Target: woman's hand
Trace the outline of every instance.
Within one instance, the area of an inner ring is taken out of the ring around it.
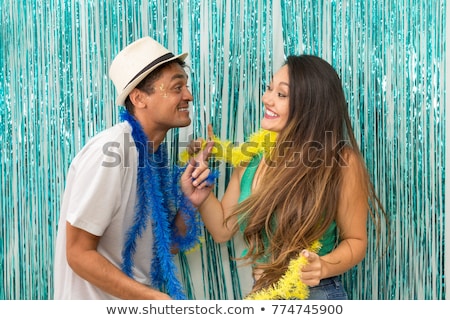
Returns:
[[[205,141],[202,137],[199,138],[191,141],[187,147],[187,151],[190,156],[190,157],[194,157],[196,154],[202,150],[202,146],[204,145]],[[213,141],[214,136],[213,129],[211,124],[208,124],[207,130],[208,132],[208,141]]]
[[[320,257],[315,253],[307,250],[303,250],[302,255],[306,258],[308,262],[300,271],[300,278],[305,285],[311,286],[315,286],[319,284],[321,279],[322,271],[322,263]]]
[[[203,151],[199,152],[196,157],[190,159],[186,167],[185,171],[181,177],[181,188],[183,192],[189,199],[194,206],[199,207],[206,199],[210,193],[213,186],[208,180],[208,177],[211,171],[209,169],[207,160],[211,153],[212,148],[214,145],[214,141],[208,141]]]

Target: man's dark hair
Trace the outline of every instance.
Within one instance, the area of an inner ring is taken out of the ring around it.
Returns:
[[[136,88],[150,94],[154,92],[154,88],[153,86],[156,81],[160,78],[162,73],[164,69],[170,66],[175,63],[178,63],[181,67],[185,68],[186,64],[183,60],[177,59],[168,62],[159,66],[154,70],[147,75],[135,88]],[[125,106],[127,110],[130,114],[134,115],[134,106],[128,95],[125,101]]]

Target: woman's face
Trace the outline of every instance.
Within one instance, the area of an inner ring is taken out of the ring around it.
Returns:
[[[288,68],[285,64],[273,77],[272,81],[261,98],[265,108],[264,116],[261,122],[261,127],[264,129],[276,132],[280,132],[286,125],[289,114],[289,79]]]

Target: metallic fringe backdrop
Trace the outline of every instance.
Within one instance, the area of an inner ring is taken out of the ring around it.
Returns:
[[[378,250],[373,225],[369,224],[370,240],[366,260],[345,275],[344,282],[352,299],[446,299],[446,284],[445,183],[446,122],[445,105],[445,60],[446,0],[339,0],[321,1],[309,0],[263,1],[201,0],[179,1],[145,0],[93,1],[73,0],[25,1],[1,0],[0,5],[0,122],[1,159],[0,299],[53,299],[53,253],[61,198],[70,161],[91,136],[117,122],[118,109],[114,106],[115,90],[108,76],[108,67],[115,54],[128,43],[144,35],[152,36],[176,52],[189,51],[191,88],[195,99],[192,110],[193,126],[172,131],[168,137],[173,159],[192,137],[206,136],[206,124],[212,123],[217,136],[239,143],[258,128],[262,114],[261,96],[267,83],[288,54],[310,53],[322,56],[334,66],[342,78],[356,135],[377,191],[387,210],[391,231],[390,238],[384,226]],[[191,299],[241,299],[251,288],[249,270],[229,258],[240,254],[242,240],[237,237],[226,244],[216,244],[205,230],[205,240],[199,251],[179,256],[180,273]],[[215,190],[220,197],[230,176],[230,168],[213,162],[223,172]]]

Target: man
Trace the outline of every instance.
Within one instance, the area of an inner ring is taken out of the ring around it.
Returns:
[[[179,174],[169,169],[166,150],[163,141],[169,129],[189,126],[191,121],[188,108],[193,98],[187,86],[188,78],[183,66],[187,53],[175,55],[150,37],[145,37],[134,42],[121,51],[112,62],[109,73],[118,93],[116,104],[120,106],[125,105],[127,110],[121,113],[122,122],[100,133],[90,140],[74,159],[68,172],[61,210],[55,254],[55,299],[185,299],[173,259],[174,250],[187,249],[197,244],[200,230],[200,221],[195,208],[203,202],[210,192],[208,181],[209,170],[205,164],[206,154],[200,154],[195,165],[190,163],[181,177],[182,193],[179,184]]]

